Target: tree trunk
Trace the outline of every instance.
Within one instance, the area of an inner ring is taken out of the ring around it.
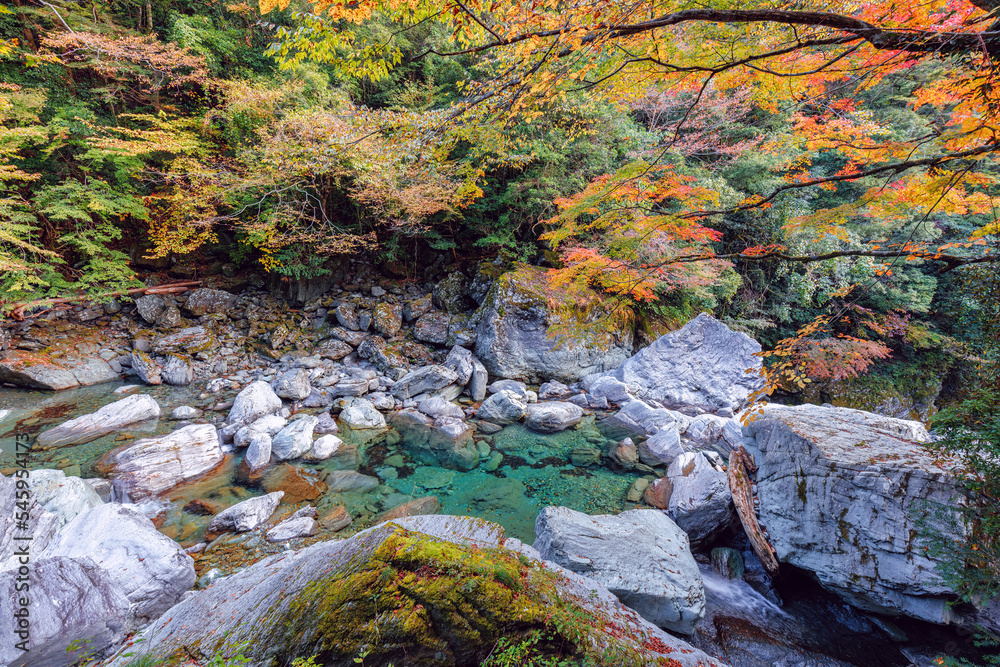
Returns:
[[[145,0],[145,9],[146,25],[147,31],[151,33],[153,30],[153,24],[152,9],[151,0]]]
[[[742,524],[753,549],[769,575],[773,576],[777,575],[779,566],[775,550],[764,534],[758,522],[754,508],[754,497],[750,475],[756,470],[752,456],[741,446],[732,452],[729,459],[728,476],[733,500]]]

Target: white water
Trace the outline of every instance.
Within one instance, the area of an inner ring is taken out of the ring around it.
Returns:
[[[706,603],[710,613],[722,613],[727,616],[743,618],[759,625],[761,622],[790,621],[792,617],[775,604],[764,597],[743,580],[731,580],[726,578],[709,565],[699,565],[706,593]]]

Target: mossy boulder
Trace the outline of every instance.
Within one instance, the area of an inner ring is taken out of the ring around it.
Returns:
[[[477,331],[476,353],[492,376],[536,382],[552,379],[569,382],[616,367],[633,354],[634,318],[628,310],[615,305],[590,288],[554,284],[547,271],[538,267],[522,265],[496,278],[485,298]]]
[[[717,661],[652,625],[621,604],[601,585],[537,558],[537,553],[515,540],[506,540],[501,526],[469,517],[419,516],[384,523],[344,540],[322,542],[301,550],[276,555],[213,585],[172,608],[111,660],[108,667],[123,667],[138,655],[148,654],[169,664],[183,664],[191,655],[244,654],[252,667],[290,664],[295,658],[315,656],[318,665],[348,665],[363,655],[365,664],[480,665],[503,638],[543,637],[532,645],[538,656],[564,657],[587,665],[721,665]]]

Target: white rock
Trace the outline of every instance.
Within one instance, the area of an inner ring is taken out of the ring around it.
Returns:
[[[267,415],[246,426],[241,427],[234,435],[234,444],[238,447],[247,446],[256,435],[263,434],[272,438],[280,432],[288,423],[286,419],[278,415]]]
[[[341,439],[334,435],[323,435],[314,441],[310,450],[304,456],[305,460],[319,461],[327,459],[334,455],[339,450],[343,443]]]
[[[244,460],[252,473],[266,468],[270,460],[272,447],[272,440],[270,436],[265,433],[257,433],[251,440],[247,448]]]
[[[229,421],[241,425],[247,425],[264,416],[276,413],[282,408],[282,401],[274,392],[268,383],[261,381],[256,381],[244,388],[237,396],[229,414]]]
[[[272,437],[271,452],[278,461],[299,458],[311,450],[313,442],[313,430],[319,419],[312,416],[306,416],[292,422]]]
[[[318,524],[315,518],[303,516],[289,518],[270,529],[266,534],[266,541],[274,543],[314,535],[318,532]]]
[[[340,415],[340,421],[353,429],[378,429],[385,428],[386,424],[385,419],[382,414],[377,411],[370,401],[360,398],[356,398],[351,401],[350,405],[343,410]]]
[[[277,508],[285,491],[277,491],[261,496],[252,498],[238,503],[215,515],[208,527],[208,531],[213,533],[228,532],[246,532],[254,529],[266,522],[273,514]]]
[[[75,418],[39,434],[36,444],[42,448],[51,448],[74,444],[82,444],[119,430],[130,424],[160,417],[161,412],[159,405],[151,396],[144,394],[127,397],[104,406],[95,412]]]
[[[94,507],[104,504],[94,489],[80,477],[66,476],[62,470],[47,469],[33,470],[28,478],[30,488],[36,500],[42,507],[55,515],[58,527],[63,526],[80,514]]]

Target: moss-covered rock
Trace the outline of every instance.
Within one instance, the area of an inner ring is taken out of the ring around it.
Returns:
[[[545,269],[522,265],[496,278],[485,299],[477,332],[476,352],[492,376],[537,382],[549,379],[576,381],[587,375],[616,367],[632,354],[634,318],[627,309],[617,308],[593,290],[576,286],[554,285]]]
[[[178,665],[187,657],[234,653],[241,649],[253,666],[288,665],[296,658],[315,656],[319,665],[353,665],[355,657],[364,656],[364,664],[480,665],[503,638],[531,638],[532,649],[539,656],[567,657],[586,665],[720,665],[709,657],[650,624],[621,604],[601,585],[505,546],[502,527],[470,517],[422,516],[382,524],[346,540],[323,542],[296,552],[274,556],[221,581],[174,607],[144,632],[139,643],[123,649],[109,665],[125,667],[132,653],[148,654]],[[531,549],[507,539],[506,543],[531,554]]]

